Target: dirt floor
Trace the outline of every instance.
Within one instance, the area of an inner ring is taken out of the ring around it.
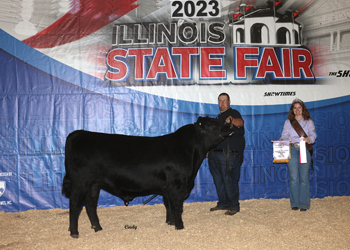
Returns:
[[[350,249],[350,196],[343,197],[329,197],[311,200],[311,209],[305,212],[295,211],[290,210],[289,199],[272,200],[262,199],[241,201],[241,212],[233,216],[224,215],[224,211],[209,212],[210,207],[216,206],[216,202],[194,203],[185,203],[183,217],[185,230],[177,230],[165,223],[165,209],[163,205],[139,205],[124,207],[99,208],[98,213],[103,230],[96,233],[91,228],[85,209],[81,213],[79,221],[79,239],[69,237],[68,224],[68,210],[59,209],[47,210],[34,210],[16,213],[7,213],[0,211],[0,249],[162,249],[247,249],[251,250],[268,249],[337,249]]]

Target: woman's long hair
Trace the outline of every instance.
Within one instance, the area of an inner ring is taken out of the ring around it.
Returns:
[[[289,120],[293,120],[295,117],[293,110],[295,104],[298,103],[301,105],[302,109],[302,115],[305,120],[307,120],[312,119],[310,115],[308,110],[303,101],[297,98],[295,99],[294,99],[291,106],[289,111],[288,118]]]

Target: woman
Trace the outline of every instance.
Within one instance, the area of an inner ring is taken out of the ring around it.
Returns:
[[[300,163],[299,150],[299,142],[301,137],[290,122],[296,119],[304,131],[306,135],[303,139],[307,144],[312,144],[315,142],[316,138],[315,126],[305,105],[300,99],[294,99],[289,111],[288,119],[285,121],[280,140],[291,140],[291,158],[287,164],[289,170],[290,178],[289,189],[290,187],[290,201],[292,209],[293,210],[307,211],[310,207],[310,188],[308,176],[311,159],[311,154],[307,148],[307,163]]]

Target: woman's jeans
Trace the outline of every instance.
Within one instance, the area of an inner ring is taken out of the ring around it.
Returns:
[[[299,149],[292,146],[291,149],[291,158],[287,164],[289,170],[290,178],[289,188],[290,192],[290,199],[291,207],[297,207],[301,209],[310,209],[310,193],[309,174],[309,170],[311,161],[311,157],[310,153],[306,148],[307,154],[307,163],[301,164],[300,162]]]
[[[237,152],[230,152],[229,157],[229,175],[226,174],[226,149],[222,152],[215,152],[211,151],[208,157],[209,169],[213,178],[214,184],[215,184],[218,197],[218,201],[217,205],[223,209],[232,209],[240,212],[239,197],[239,185],[238,185],[240,177],[241,155]]]

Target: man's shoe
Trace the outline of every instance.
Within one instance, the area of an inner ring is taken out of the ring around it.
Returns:
[[[299,210],[302,212],[304,212],[308,210],[303,208]]]
[[[292,207],[292,210],[298,210],[300,208],[296,207]]]
[[[238,213],[238,211],[231,209],[230,209],[226,211],[225,214],[226,215],[233,215],[237,213]]]
[[[210,208],[210,212],[221,210],[226,210],[224,209],[219,207],[219,206],[215,206],[217,207]]]

